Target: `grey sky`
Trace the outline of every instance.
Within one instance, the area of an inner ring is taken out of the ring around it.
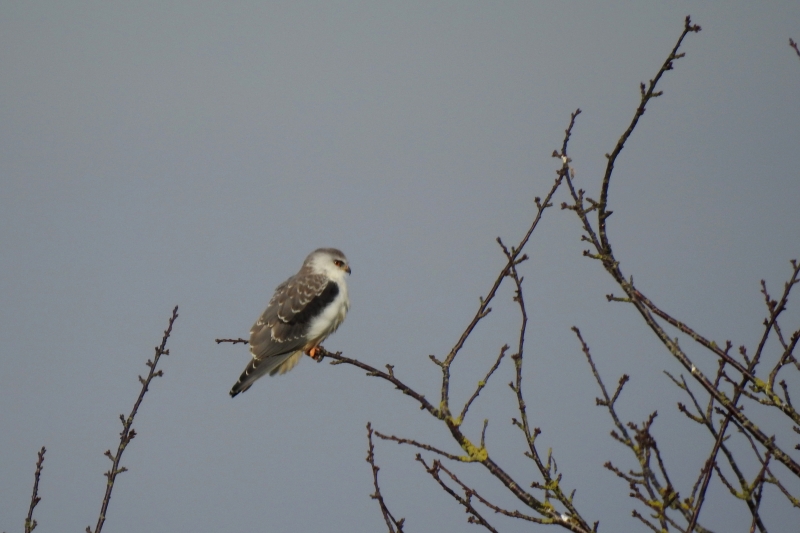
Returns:
[[[704,29],[686,40],[686,58],[677,62],[620,159],[612,187],[611,237],[624,268],[656,302],[717,340],[754,346],[764,314],[759,279],[778,291],[800,251],[800,89],[800,61],[786,43],[800,37],[800,10],[795,2],[517,2],[455,2],[39,2],[0,3],[0,338],[0,531],[19,531],[28,506],[36,451],[47,445],[37,532],[80,531],[97,519],[108,463],[102,452],[117,445],[120,413],[128,412],[173,305],[181,305],[168,357],[140,413],[108,515],[107,531],[380,531],[384,526],[372,493],[364,426],[369,419],[379,431],[424,439],[456,451],[442,430],[407,398],[356,369],[304,361],[288,375],[262,380],[234,401],[226,394],[249,358],[246,347],[214,345],[214,337],[245,336],[278,283],[297,270],[306,254],[320,246],[340,247],[351,261],[351,314],[325,346],[378,366],[389,362],[413,385],[434,396],[440,383],[427,354],[443,355],[454,344],[502,265],[495,237],[519,240],[534,214],[533,198],[548,192],[558,162],[551,157],[575,108],[582,108],[571,146],[578,182],[595,196],[604,162],[639,102],[638,84],[653,76],[680,34],[687,13]],[[675,412],[680,397],[660,370],[679,371],[630,308],[604,301],[613,286],[600,266],[582,257],[576,216],[552,208],[531,241],[524,272],[531,315],[526,383],[533,424],[543,429],[542,445],[554,448],[566,486],[578,489],[576,503],[604,531],[633,530],[628,489],[601,465],[609,459],[630,468],[629,457],[608,437],[610,420],[593,402],[598,392],[569,327],[580,326],[608,382],[631,373],[622,414],[636,421],[659,409],[658,430],[680,483],[687,483],[713,443]],[[376,455],[388,504],[412,531],[464,531],[465,515],[414,462],[414,450],[378,441]],[[477,434],[484,416],[490,418],[488,446],[525,480],[534,476],[514,427],[510,364],[503,364],[465,428]],[[455,367],[457,398],[465,399],[504,343],[514,341],[519,323],[507,288]],[[707,525],[723,531],[742,526],[744,508],[710,506]],[[497,487],[476,468],[460,470],[490,494]],[[773,513],[774,527],[797,520],[783,504]],[[501,530],[519,531],[519,525],[498,520]]]

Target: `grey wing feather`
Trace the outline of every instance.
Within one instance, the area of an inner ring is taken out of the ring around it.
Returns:
[[[301,349],[306,341],[305,335],[309,325],[303,312],[311,301],[322,293],[328,284],[328,279],[322,274],[312,274],[309,268],[304,267],[299,273],[278,286],[267,308],[251,329],[250,336],[251,352],[256,359],[263,359]]]
[[[231,397],[234,397],[240,393],[248,390],[255,381],[267,373],[273,375],[278,372],[282,373],[292,368],[297,362],[302,354],[302,352],[298,351],[274,356],[266,360],[253,358],[230,391]],[[294,357],[294,361],[288,361]],[[285,363],[287,367],[282,367]]]

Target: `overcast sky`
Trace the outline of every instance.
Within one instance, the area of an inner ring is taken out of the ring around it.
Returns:
[[[494,238],[514,244],[525,232],[560,163],[551,158],[576,107],[582,109],[570,147],[578,183],[596,197],[606,159],[639,103],[639,83],[652,78],[679,36],[688,13],[704,30],[687,38],[684,51],[618,162],[611,190],[610,236],[623,268],[652,299],[717,342],[755,347],[765,311],[758,284],[763,277],[777,293],[789,274],[789,259],[800,257],[800,60],[788,46],[790,36],[800,41],[800,8],[796,2],[457,2],[1,2],[0,7],[0,417],[0,531],[20,531],[29,503],[37,450],[47,446],[36,532],[82,531],[97,520],[109,463],[102,452],[117,445],[120,413],[128,413],[174,304],[181,305],[163,372],[144,400],[109,510],[106,531],[337,531],[384,531],[366,457],[366,425],[459,452],[443,428],[398,391],[352,367],[315,364],[307,358],[288,375],[261,380],[234,400],[227,393],[250,358],[246,346],[216,345],[213,338],[246,336],[277,284],[296,271],[309,251],[325,245],[342,249],[350,260],[351,312],[325,346],[377,366],[392,363],[398,376],[434,399],[441,380],[428,355],[443,357],[457,340],[504,262]],[[574,213],[550,209],[526,249],[532,259],[522,267],[530,316],[525,383],[532,424],[543,430],[539,446],[553,448],[566,489],[577,488],[576,506],[603,531],[637,530],[627,485],[601,466],[609,459],[628,470],[633,460],[609,437],[610,419],[593,401],[599,392],[569,327],[580,326],[609,384],[625,372],[633,377],[620,402],[620,415],[637,422],[658,409],[655,431],[682,491],[688,490],[713,441],[676,411],[676,401],[686,401],[661,372],[681,372],[630,307],[605,302],[614,286],[599,264],[581,256],[580,227]],[[410,531],[469,531],[465,514],[413,460],[416,450],[378,441],[376,452],[386,502]],[[512,363],[506,360],[477,403],[464,431],[477,441],[483,419],[489,417],[488,452],[527,484],[537,478],[513,426]],[[465,401],[504,343],[514,342],[520,323],[507,286],[453,368],[455,401]],[[750,517],[716,480],[701,523],[720,531],[740,531]],[[515,505],[476,464],[458,473],[504,505]],[[797,513],[771,492],[768,523],[778,532],[799,521]],[[502,531],[521,531],[521,525],[487,514]]]

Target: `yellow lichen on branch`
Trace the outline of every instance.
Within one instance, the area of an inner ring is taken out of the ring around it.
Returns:
[[[460,443],[463,450],[467,453],[467,457],[461,458],[465,462],[484,462],[488,457],[488,452],[484,446],[477,447],[470,442],[467,438],[462,436],[462,440]]]

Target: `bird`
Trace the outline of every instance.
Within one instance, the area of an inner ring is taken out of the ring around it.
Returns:
[[[340,250],[333,248],[319,248],[307,256],[300,270],[277,287],[266,309],[251,328],[249,342],[252,359],[230,391],[231,398],[248,390],[256,380],[265,375],[284,374],[296,366],[304,353],[316,359],[319,345],[340,326],[345,318],[350,306],[346,280],[351,271],[347,258]]]

